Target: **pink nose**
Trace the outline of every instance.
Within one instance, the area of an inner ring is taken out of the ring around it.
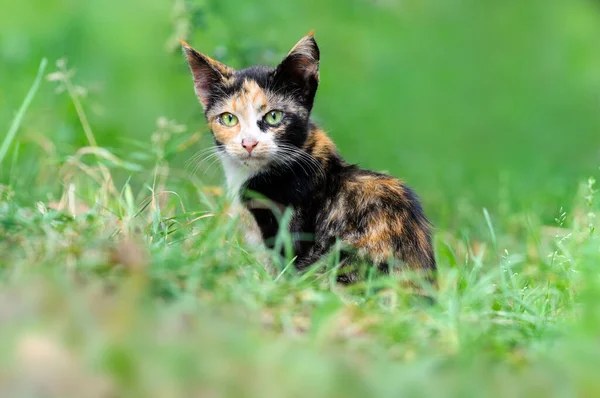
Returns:
[[[258,145],[258,141],[254,140],[246,139],[242,139],[242,146],[246,149],[249,154],[251,154],[254,148]]]

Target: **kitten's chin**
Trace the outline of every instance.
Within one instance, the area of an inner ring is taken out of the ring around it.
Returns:
[[[229,155],[235,162],[242,166],[250,171],[254,171],[254,172],[262,170],[266,168],[270,165],[271,161],[270,157],[260,155],[254,156],[248,156],[244,155],[240,156],[233,156]]]
[[[259,171],[264,169],[268,167],[270,163],[270,161],[266,159],[251,158],[247,158],[247,159],[242,160],[242,164],[252,171]]]

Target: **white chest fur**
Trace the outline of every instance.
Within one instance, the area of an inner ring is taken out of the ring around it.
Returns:
[[[239,191],[244,182],[251,177],[251,172],[248,168],[224,154],[221,154],[220,156],[227,183],[227,194],[229,199],[235,201],[239,201]]]
[[[242,186],[254,173],[249,169],[235,160],[231,159],[226,155],[222,154],[221,159],[226,179],[227,187],[227,197],[232,203],[232,209],[234,216],[239,217],[243,227],[246,243],[250,245],[257,245],[263,243],[262,236],[259,228],[251,213],[242,205],[239,193]]]

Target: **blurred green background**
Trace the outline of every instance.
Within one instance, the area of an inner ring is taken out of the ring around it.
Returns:
[[[41,384],[39,396],[170,396],[346,397],[355,396],[502,396],[600,397],[597,372],[600,355],[600,294],[597,184],[600,154],[600,0],[269,0],[258,2],[243,0],[3,0],[0,9],[0,150],[13,119],[33,81],[43,56],[49,60],[46,74],[56,77],[57,60],[65,58],[75,95],[57,91],[58,81],[43,80],[7,154],[0,163],[0,351],[0,397],[19,396],[5,389],[13,376],[25,386]],[[439,288],[432,303],[422,306],[394,279],[371,280],[343,289],[334,286],[335,269],[297,275],[287,259],[271,256],[280,272],[276,277],[265,272],[265,261],[238,237],[238,220],[230,219],[211,185],[222,182],[218,169],[205,162],[198,171],[185,163],[211,142],[177,38],[181,36],[199,50],[238,68],[257,63],[275,65],[301,36],[314,29],[322,52],[321,81],[313,117],[331,134],[347,160],[401,177],[418,191],[436,228],[436,256],[439,267]],[[80,100],[100,148],[81,161],[81,148],[89,145],[75,103]],[[44,386],[58,380],[83,392],[78,394],[53,393]],[[103,386],[122,394],[100,394]],[[111,153],[128,162],[114,162]]]
[[[124,157],[138,147],[132,142],[149,142],[160,115],[188,126],[187,134],[205,130],[202,112],[192,90],[191,79],[176,39],[180,35],[197,49],[240,69],[254,63],[276,64],[301,36],[313,28],[322,52],[321,81],[313,117],[329,132],[347,159],[372,169],[388,171],[417,188],[433,221],[439,225],[451,224],[461,203],[498,210],[501,205],[511,211],[531,211],[551,221],[561,206],[568,209],[579,180],[597,172],[600,161],[600,2],[588,0],[532,0],[528,1],[436,0],[339,0],[335,1],[155,0],[142,2],[107,0],[11,0],[3,2],[0,20],[0,134],[5,135],[12,118],[30,86],[42,56],[49,58],[51,73],[56,60],[65,56],[69,67],[77,69],[73,81],[87,90],[84,106],[99,143]],[[65,157],[87,142],[70,98],[55,93],[55,83],[44,81],[19,132],[19,140],[17,194],[35,196],[37,169],[45,153],[39,142],[50,142],[58,155]],[[205,139],[173,161],[182,168],[191,155],[209,142],[207,133]],[[10,178],[6,161],[0,179]],[[208,173],[213,182],[219,181],[219,173]]]

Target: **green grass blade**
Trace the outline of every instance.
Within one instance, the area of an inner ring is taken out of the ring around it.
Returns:
[[[45,70],[47,65],[47,59],[43,58],[40,64],[37,75],[18,112],[12,122],[7,135],[3,141],[0,150],[0,165],[1,165],[12,142],[26,112],[38,89]]]

